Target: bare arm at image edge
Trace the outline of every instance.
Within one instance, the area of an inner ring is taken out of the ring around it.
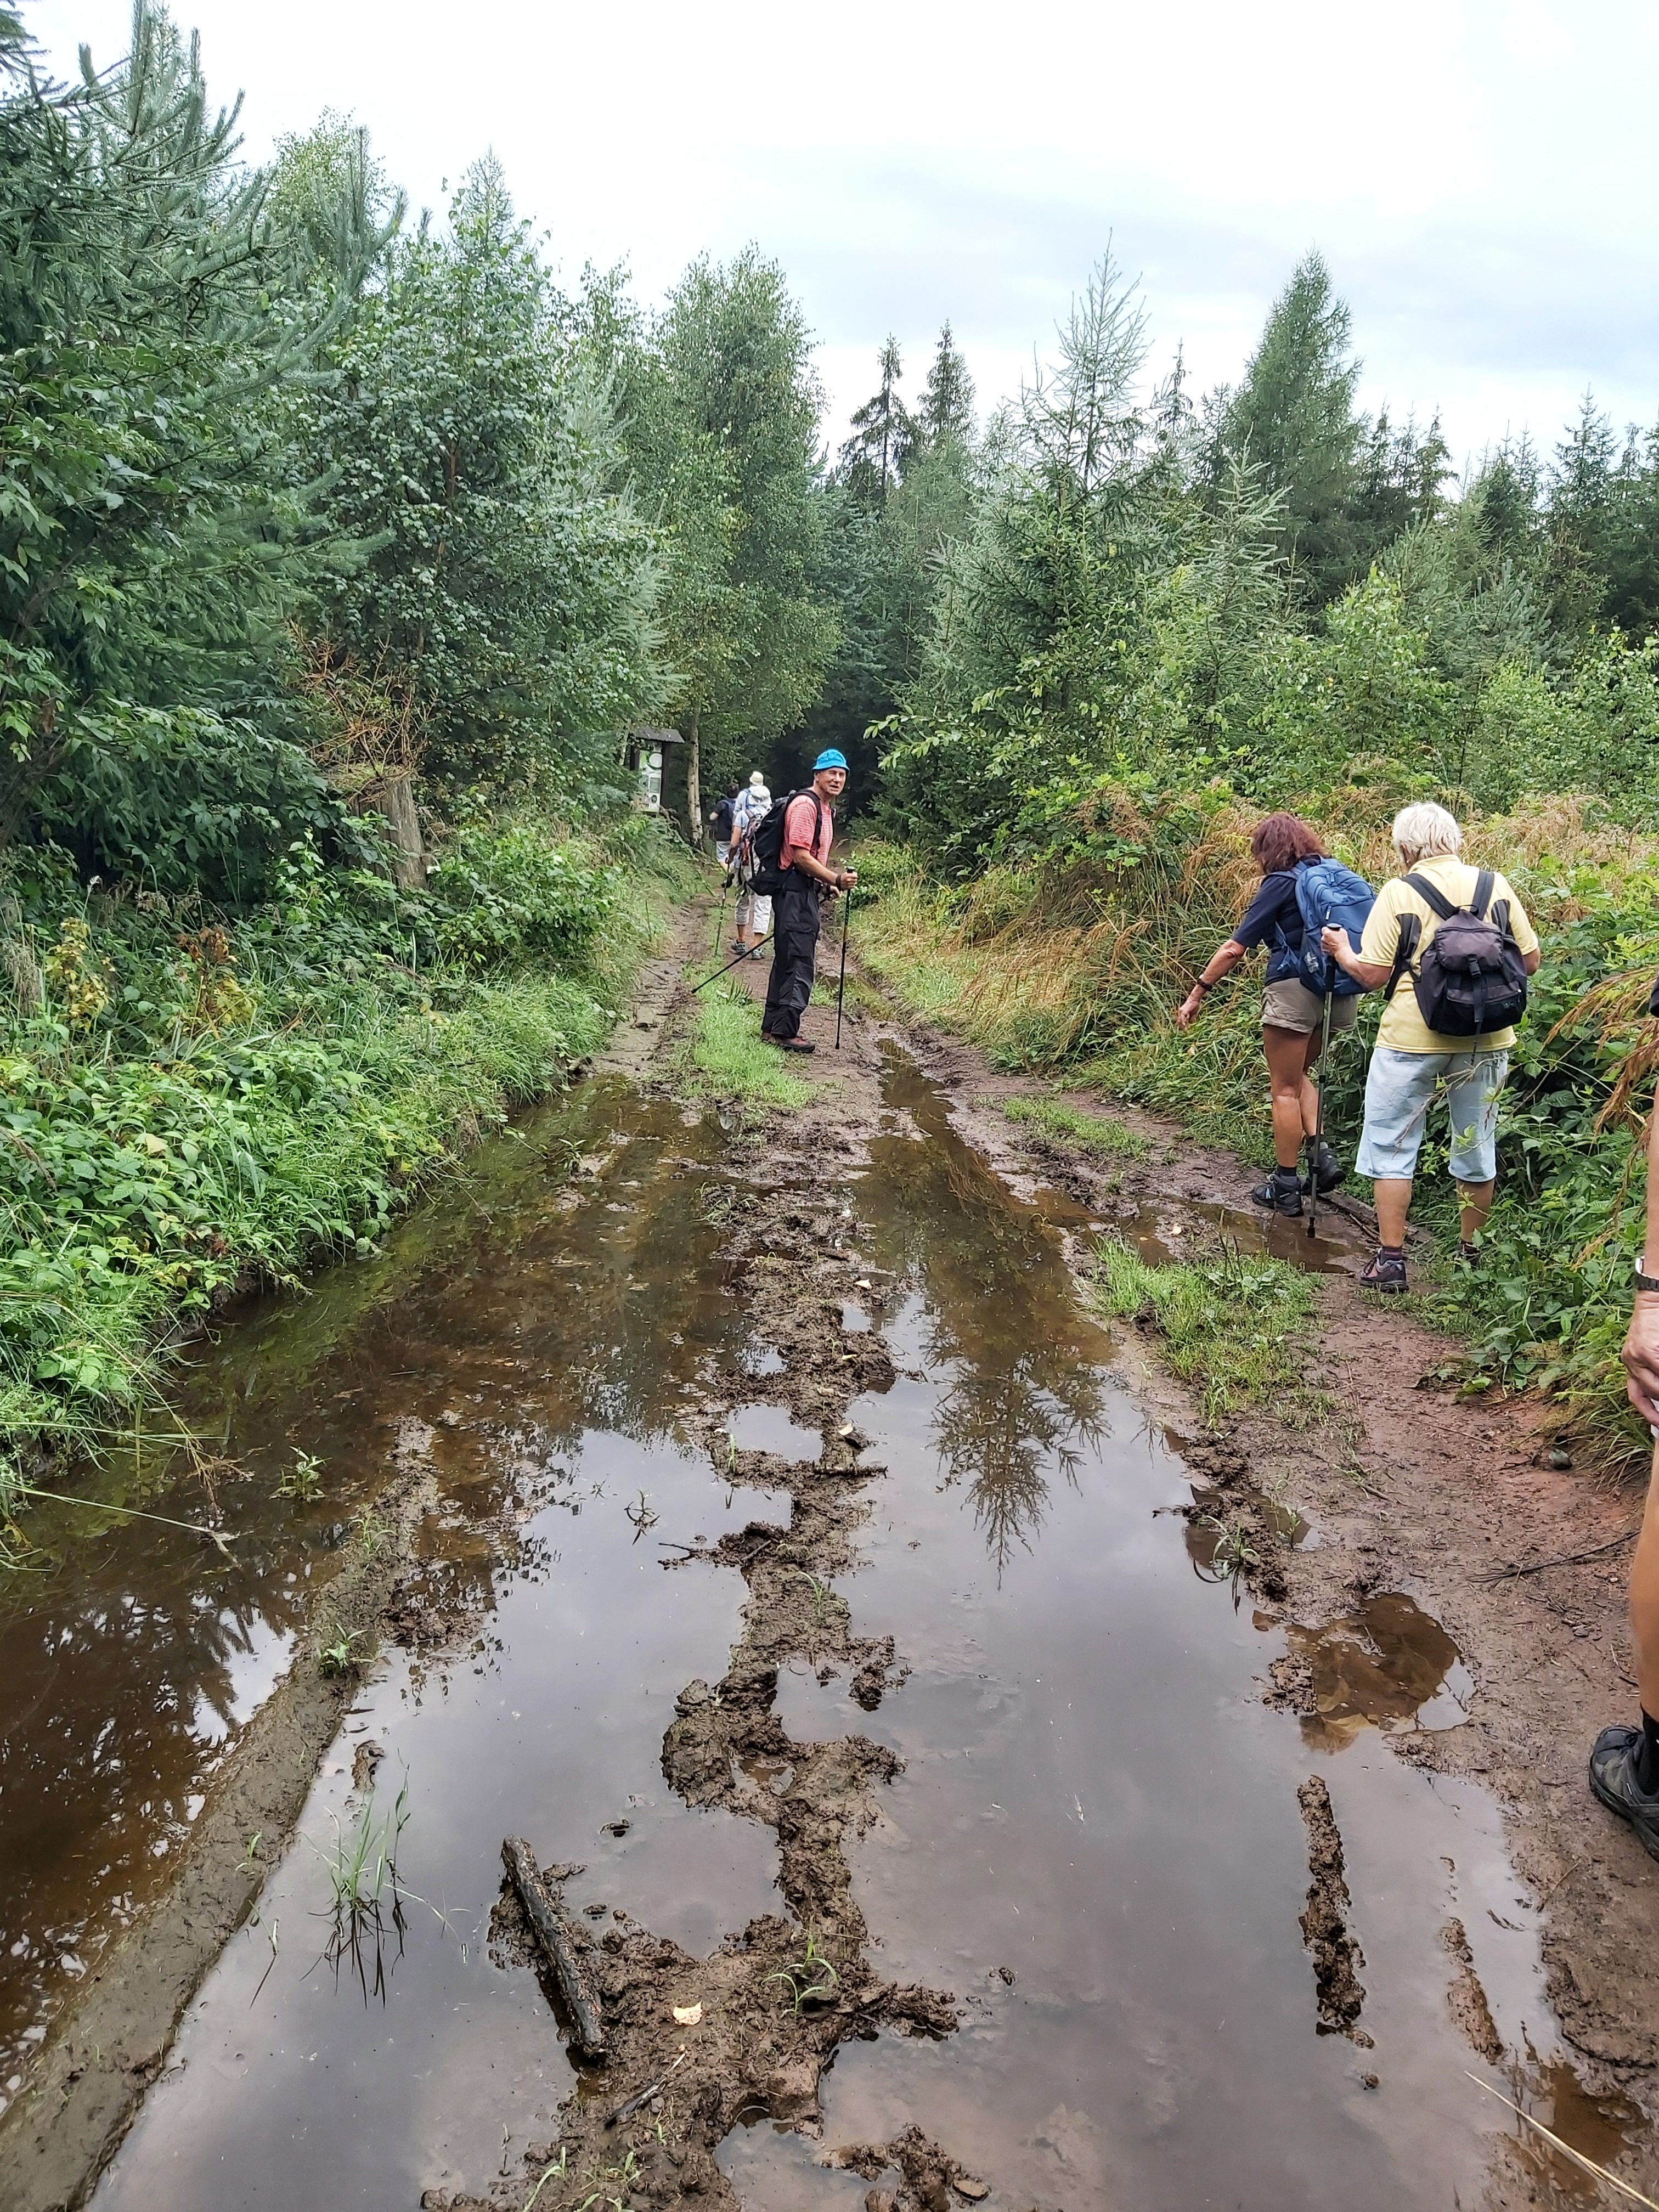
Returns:
[[[1637,1291],[1622,1355],[1627,1372],[1627,1392],[1632,1407],[1650,1425],[1659,1419],[1659,1291]],[[1644,1273],[1659,1273],[1659,1177],[1654,1171],[1652,1156],[1653,1110],[1643,1143],[1648,1159],[1644,1256]],[[1659,1110],[1659,1093],[1656,1093],[1655,1110]]]

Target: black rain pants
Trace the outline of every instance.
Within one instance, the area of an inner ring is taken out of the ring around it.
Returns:
[[[774,899],[774,953],[763,1024],[767,1034],[786,1040],[797,1036],[811,992],[820,930],[820,903],[817,886],[806,878],[794,883],[786,872],[783,888]]]

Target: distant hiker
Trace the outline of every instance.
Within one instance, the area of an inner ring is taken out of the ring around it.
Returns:
[[[828,864],[833,836],[833,803],[846,786],[847,763],[843,753],[834,748],[823,751],[815,762],[811,787],[774,805],[755,834],[757,887],[774,896],[774,957],[763,1023],[763,1038],[780,1049],[808,1054],[815,1048],[798,1034],[813,984],[822,899],[850,889],[856,881],[855,872],[832,870]],[[773,868],[770,830],[776,830],[776,866]]]
[[[1307,1180],[1297,1172],[1304,1140],[1316,1139],[1320,1097],[1310,1076],[1322,1048],[1323,991],[1310,987],[1304,961],[1306,930],[1297,879],[1325,859],[1319,838],[1305,822],[1288,812],[1275,812],[1259,822],[1251,837],[1251,854],[1261,872],[1261,881],[1236,931],[1213,954],[1173,1018],[1183,1031],[1192,1024],[1208,992],[1257,945],[1270,945],[1261,1017],[1264,1052],[1267,1063],[1276,1167],[1271,1177],[1250,1192],[1252,1200],[1279,1213],[1297,1216],[1315,1176],[1322,1196],[1341,1182],[1344,1171],[1329,1143],[1321,1139]],[[1351,988],[1332,998],[1330,1027],[1334,1032],[1349,1029],[1355,1019],[1358,995]],[[1328,983],[1322,963],[1311,971],[1322,987]],[[1364,894],[1370,888],[1350,877]]]
[[[1461,1200],[1460,1258],[1471,1264],[1495,1193],[1498,1111],[1516,1019],[1526,1006],[1527,981],[1540,964],[1538,939],[1524,908],[1504,874],[1462,861],[1462,830],[1443,806],[1422,801],[1396,813],[1391,833],[1401,873],[1381,890],[1357,951],[1342,929],[1325,930],[1324,947],[1366,991],[1385,987],[1388,997],[1369,1071],[1357,1173],[1373,1178],[1380,1247],[1359,1280],[1379,1291],[1401,1292],[1407,1289],[1404,1239],[1413,1176],[1431,1102],[1443,1087],[1450,1118],[1449,1170]]]
[[[733,810],[739,793],[739,786],[734,780],[717,804],[709,818],[714,830],[715,857],[723,868],[727,865],[732,836]]]
[[[728,862],[738,886],[733,953],[748,952],[751,958],[759,958],[761,943],[772,928],[772,899],[754,888],[756,865],[753,851],[753,833],[772,806],[772,799],[762,771],[753,771],[734,805],[731,849]]]
[[[1589,1755],[1589,1781],[1594,1794],[1605,1806],[1628,1820],[1648,1852],[1659,1859],[1659,1448],[1656,1448],[1644,1515],[1631,1567],[1628,1601],[1641,1725],[1616,1724],[1601,1730]],[[1659,1440],[1659,1274],[1648,1273],[1650,1260],[1659,1267],[1659,1173],[1655,1170],[1651,1134],[1659,1104],[1657,1093],[1649,1122],[1645,1243],[1637,1260],[1633,1306],[1622,1353],[1631,1403]],[[1659,1015],[1659,983],[1656,983],[1649,1012]]]

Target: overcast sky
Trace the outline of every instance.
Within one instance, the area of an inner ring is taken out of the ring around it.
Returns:
[[[1199,386],[1237,376],[1273,296],[1303,252],[1317,245],[1352,307],[1367,404],[1441,415],[1457,460],[1523,427],[1548,449],[1588,384],[1619,424],[1659,419],[1659,137],[1650,117],[1659,66],[1659,11],[1651,0],[1400,0],[1391,7],[1190,0],[1181,9],[1085,0],[988,9],[981,0],[844,0],[835,8],[738,0],[575,6],[562,0],[176,0],[179,21],[198,27],[215,95],[246,91],[246,148],[256,158],[328,106],[355,117],[415,204],[435,206],[470,159],[491,148],[562,272],[626,259],[642,296],[656,300],[699,250],[725,257],[752,239],[783,264],[817,336],[833,436],[872,384],[875,349],[890,328],[918,388],[940,321],[951,319],[986,404],[1012,388],[1106,242],[1143,283],[1160,368],[1181,340]],[[25,0],[26,21],[64,73],[82,40],[103,64],[125,51],[129,11],[120,0]]]

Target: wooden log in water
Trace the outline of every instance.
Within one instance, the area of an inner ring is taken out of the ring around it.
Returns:
[[[542,1876],[531,1845],[521,1838],[507,1837],[502,1844],[502,1858],[574,2027],[573,2047],[576,2055],[591,2062],[603,2061],[607,2056],[603,2025],[580,1966],[573,1935],[553,1894]]]

